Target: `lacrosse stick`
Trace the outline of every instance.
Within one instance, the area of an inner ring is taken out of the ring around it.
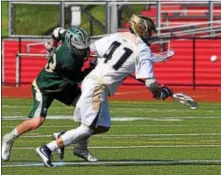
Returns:
[[[175,100],[182,104],[183,104],[189,108],[190,109],[197,109],[198,105],[196,101],[195,102],[193,98],[189,96],[184,94],[185,93],[173,93],[173,95],[171,97]],[[136,79],[135,76],[131,75],[128,75],[132,78],[135,79],[140,82],[144,84],[145,82],[144,80],[140,79]]]
[[[167,50],[163,52],[155,53],[153,53],[152,57],[152,61],[155,63],[161,62],[165,62],[166,61],[170,58],[175,54],[173,50],[172,51],[170,41],[166,41],[168,42],[167,45]]]
[[[186,105],[187,106],[191,109],[197,109],[198,105],[197,102],[194,101],[193,98],[182,93],[174,93],[172,96],[173,100],[174,99],[182,104]]]
[[[168,61],[167,60],[172,57],[175,53],[172,49],[170,42],[171,41],[166,41],[167,43],[167,49],[166,51],[156,52],[158,53],[154,52],[152,54],[152,61],[155,63]],[[88,57],[100,57],[96,54],[98,53],[90,53],[90,56]],[[163,41],[159,42],[162,43],[162,42]]]

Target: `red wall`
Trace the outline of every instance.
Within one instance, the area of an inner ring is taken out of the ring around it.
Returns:
[[[16,81],[16,54],[19,50],[19,47],[18,40],[4,40],[3,42],[4,72],[4,82],[7,83],[15,83]],[[38,73],[43,67],[46,64],[47,60],[42,57],[22,57],[21,62],[21,82],[24,83],[28,83],[30,84]],[[45,53],[45,49],[44,49],[43,45],[41,45],[36,47],[32,47],[31,52],[32,53]],[[32,41],[22,41],[21,46],[21,51],[22,53],[26,52],[26,47],[28,43],[35,43]]]
[[[158,80],[161,84],[165,84],[190,85],[193,83],[193,40],[174,40],[171,44],[172,48],[175,52],[175,56],[165,63],[156,63],[154,67],[156,76]],[[196,40],[196,47],[195,54],[196,52],[195,60],[196,58],[195,67],[195,81],[196,85],[215,85],[213,88],[221,85],[221,39],[217,40]],[[15,83],[16,54],[19,50],[18,41],[16,40],[3,40],[3,47],[4,77],[4,83]],[[26,83],[30,84],[37,74],[43,68],[46,63],[46,59],[42,58],[30,57],[22,57],[21,62],[21,83]],[[31,47],[31,53],[46,53],[43,45]],[[25,47],[28,43],[32,43],[34,41],[22,41],[21,48],[21,52],[25,52]],[[130,78],[125,80],[125,84],[139,84],[138,82]],[[217,55],[219,59],[217,62],[213,63],[209,60],[212,55]]]
[[[217,84],[221,85],[221,39],[219,40],[209,40],[197,41],[196,44],[196,83],[199,84],[204,84],[208,83],[212,85]],[[212,62],[211,63],[210,58],[213,54],[214,55],[218,56],[218,61],[216,62]]]

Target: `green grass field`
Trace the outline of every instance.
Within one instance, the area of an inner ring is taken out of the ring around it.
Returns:
[[[66,148],[65,158],[65,162],[60,164],[56,153],[53,157],[53,160],[58,166],[54,168],[49,168],[43,167],[39,158],[35,154],[35,148],[50,141],[51,141],[51,133],[71,129],[78,125],[67,117],[72,117],[72,108],[63,105],[57,102],[53,104],[49,111],[49,117],[42,127],[35,131],[28,133],[16,141],[12,150],[11,161],[2,163],[2,174],[6,175],[13,174],[19,175],[29,174],[33,175],[38,174],[45,174],[49,175],[60,174],[69,175],[73,174],[90,175],[114,175],[112,174],[123,175],[149,174],[151,175],[166,174],[170,175],[181,174],[191,174],[216,175],[221,173],[221,118],[220,107],[221,103],[200,103],[199,110],[190,110],[179,104],[171,102],[160,102],[156,101],[144,102],[122,102],[110,101],[110,110],[112,118],[112,129],[106,134],[94,136],[90,139],[89,147],[92,153],[98,157],[100,161],[96,164],[84,163],[82,160],[72,155],[72,147]],[[2,134],[12,130],[27,114],[31,106],[31,99],[14,99],[2,98]],[[64,116],[67,118],[58,120],[52,118],[55,116]]]

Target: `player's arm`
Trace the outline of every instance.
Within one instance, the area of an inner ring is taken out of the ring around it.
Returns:
[[[79,75],[79,80],[77,81],[81,82],[92,70],[96,67],[97,63],[97,58],[93,58],[89,63],[89,67],[83,70]]]
[[[66,30],[60,27],[57,28],[56,27],[52,33],[52,37],[50,41],[45,43],[45,47],[50,54],[52,53],[52,55],[55,51],[57,47],[59,42],[62,41],[64,41],[65,37]]]
[[[150,50],[149,47],[146,47],[142,49],[137,60],[136,65],[136,78],[139,79],[144,79],[145,81],[145,85],[153,95],[155,99],[162,99],[164,100],[170,96],[171,96],[173,92],[169,88],[164,86],[162,87],[159,86],[157,81],[154,75],[153,70],[153,63],[151,57],[152,55]]]
[[[153,95],[154,98],[159,99],[165,100],[166,99],[171,96],[172,96],[173,93],[172,90],[165,86],[160,87],[158,84],[156,79],[154,78],[148,78],[146,79],[145,80],[145,85]]]
[[[79,71],[78,80],[76,81],[80,82],[95,68],[97,64],[98,54],[96,53],[96,49],[94,45],[95,44],[92,44],[90,45],[90,52],[93,53],[93,57],[94,57],[91,61],[90,59],[89,65],[90,66],[84,69],[80,72]],[[92,47],[91,45],[92,45],[93,45]]]

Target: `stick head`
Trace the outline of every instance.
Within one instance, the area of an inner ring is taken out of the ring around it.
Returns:
[[[173,98],[179,102],[185,105],[190,109],[197,109],[198,107],[198,106],[197,102],[193,100],[193,98],[182,93],[176,93],[172,95]]]
[[[157,43],[159,44],[157,45],[154,46],[158,46],[158,47],[153,47],[153,62],[156,63],[161,62],[165,62],[172,57],[175,53],[172,49],[171,44],[171,42],[169,41],[163,41],[162,43]],[[156,49],[158,49],[158,51],[156,54]],[[163,47],[163,51],[161,51],[161,50]],[[159,52],[159,48],[160,47],[160,50],[160,51]],[[159,45],[161,46],[159,46],[158,45],[161,44]]]

